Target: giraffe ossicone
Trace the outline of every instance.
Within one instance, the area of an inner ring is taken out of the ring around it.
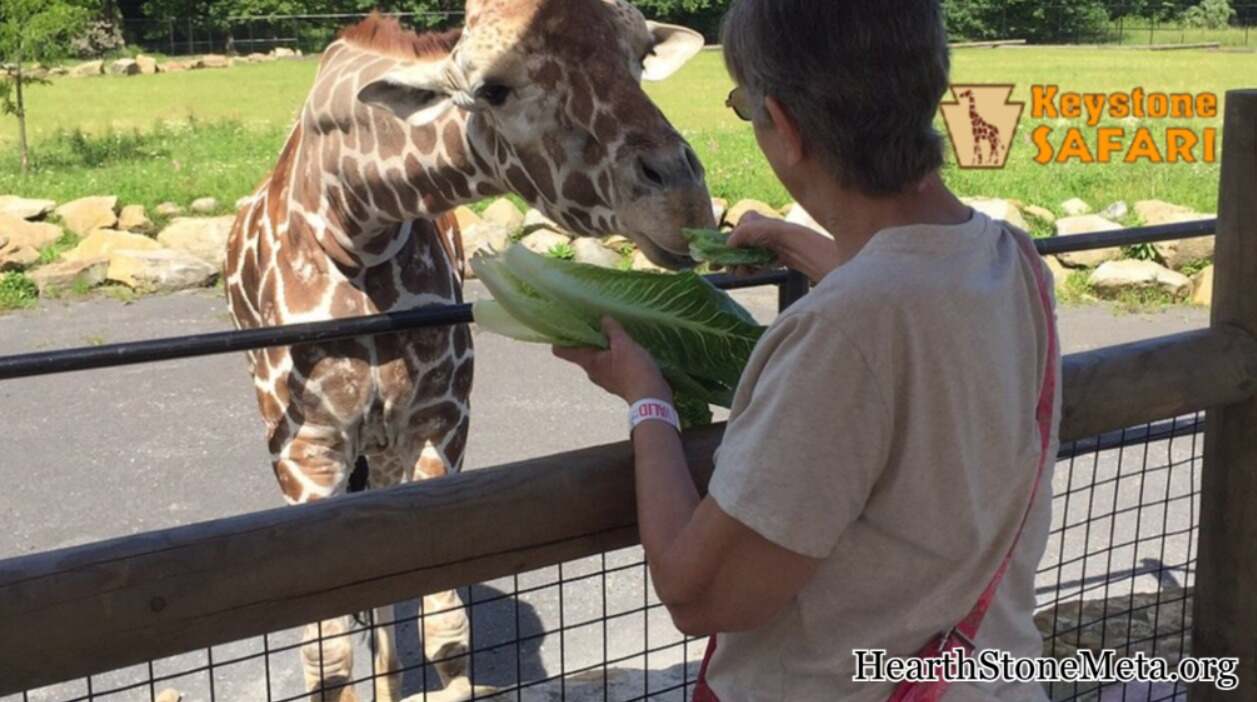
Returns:
[[[441,34],[416,34],[377,14],[346,31],[324,51],[313,87],[274,170],[237,217],[229,242],[225,276],[229,305],[238,328],[251,328],[357,316],[461,302],[463,254],[456,224],[446,213],[458,205],[511,191],[578,235],[625,234],[655,262],[673,268],[690,265],[682,228],[714,226],[704,172],[693,151],[641,89],[640,80],[666,78],[700,50],[703,37],[687,29],[649,23],[624,0],[467,0],[466,28]],[[463,326],[364,339],[272,349],[249,354],[252,376],[281,492],[294,505],[344,494],[355,466],[366,465],[365,486],[376,489],[460,471],[467,439],[474,358],[469,328]],[[475,690],[466,678],[469,638],[466,613],[456,592],[424,597],[424,649],[450,690]],[[345,617],[308,627],[303,657],[311,698],[353,700],[353,690],[337,682],[353,680],[351,638]],[[391,625],[375,627],[376,700],[395,702],[402,695]],[[392,621],[383,608],[376,612],[376,623]]]

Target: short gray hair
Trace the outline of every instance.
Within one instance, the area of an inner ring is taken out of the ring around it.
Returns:
[[[949,52],[939,0],[736,0],[726,15],[722,33],[726,63],[735,81],[759,100],[770,95],[782,103],[797,120],[805,141],[845,187],[875,196],[899,193],[943,166],[943,140],[933,126],[934,115],[949,83]]]

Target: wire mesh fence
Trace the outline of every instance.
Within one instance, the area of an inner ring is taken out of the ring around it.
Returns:
[[[323,646],[307,644],[303,629],[293,629],[4,698],[0,702],[167,702],[181,697],[187,701],[287,702],[310,699],[304,670],[323,670],[324,700],[379,699],[374,689],[393,677],[400,696],[431,702],[453,699],[632,702],[650,700],[683,702],[689,699],[706,643],[680,634],[654,593],[641,548],[631,548],[460,588],[471,651],[425,653],[423,642],[432,621],[455,610],[425,611],[421,599],[352,616],[343,630],[329,623],[306,627]],[[1037,577],[1038,625],[1045,638],[1043,656],[1070,657],[1083,649],[1129,657],[1140,651],[1175,662],[1191,652],[1189,639],[1204,417],[1191,416],[1064,445],[1055,470],[1053,520],[1049,543]],[[1183,686],[1047,684],[1052,699],[1145,702],[1186,699]],[[441,672],[451,665],[465,669],[475,688],[445,687]],[[394,641],[395,663],[373,652],[388,650]]]
[[[120,24],[127,45],[137,50],[173,56],[218,53],[245,55],[257,53],[269,53],[277,49],[299,50],[304,53],[320,53],[336,36],[341,29],[365,18],[366,13],[239,16],[220,19],[194,16],[160,19],[127,19]],[[427,13],[392,13],[405,24],[419,28],[438,29],[460,26],[463,20],[462,12],[431,12]]]

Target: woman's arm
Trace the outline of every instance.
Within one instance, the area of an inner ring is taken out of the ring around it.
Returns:
[[[777,546],[725,514],[711,499],[701,500],[685,460],[679,434],[671,427],[658,421],[640,424],[633,435],[636,464],[636,487],[640,536],[658,595],[680,630],[690,636],[751,629],[765,624],[794,598],[815,572],[819,562]],[[580,365],[596,384],[632,403],[645,398],[671,400],[671,392],[652,358],[612,320],[604,321],[604,330],[611,342],[611,350],[556,349],[556,355]]]

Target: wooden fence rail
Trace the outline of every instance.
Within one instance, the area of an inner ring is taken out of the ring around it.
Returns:
[[[300,625],[316,620],[630,546],[637,542],[631,447],[615,444],[465,474],[448,479],[177,528],[0,562],[0,696]],[[1257,341],[1242,330],[1226,328],[1191,333],[1068,356],[1065,365],[1063,439],[1067,441],[1245,400],[1257,389]],[[686,449],[697,479],[705,486],[723,429],[718,426],[687,433]]]

